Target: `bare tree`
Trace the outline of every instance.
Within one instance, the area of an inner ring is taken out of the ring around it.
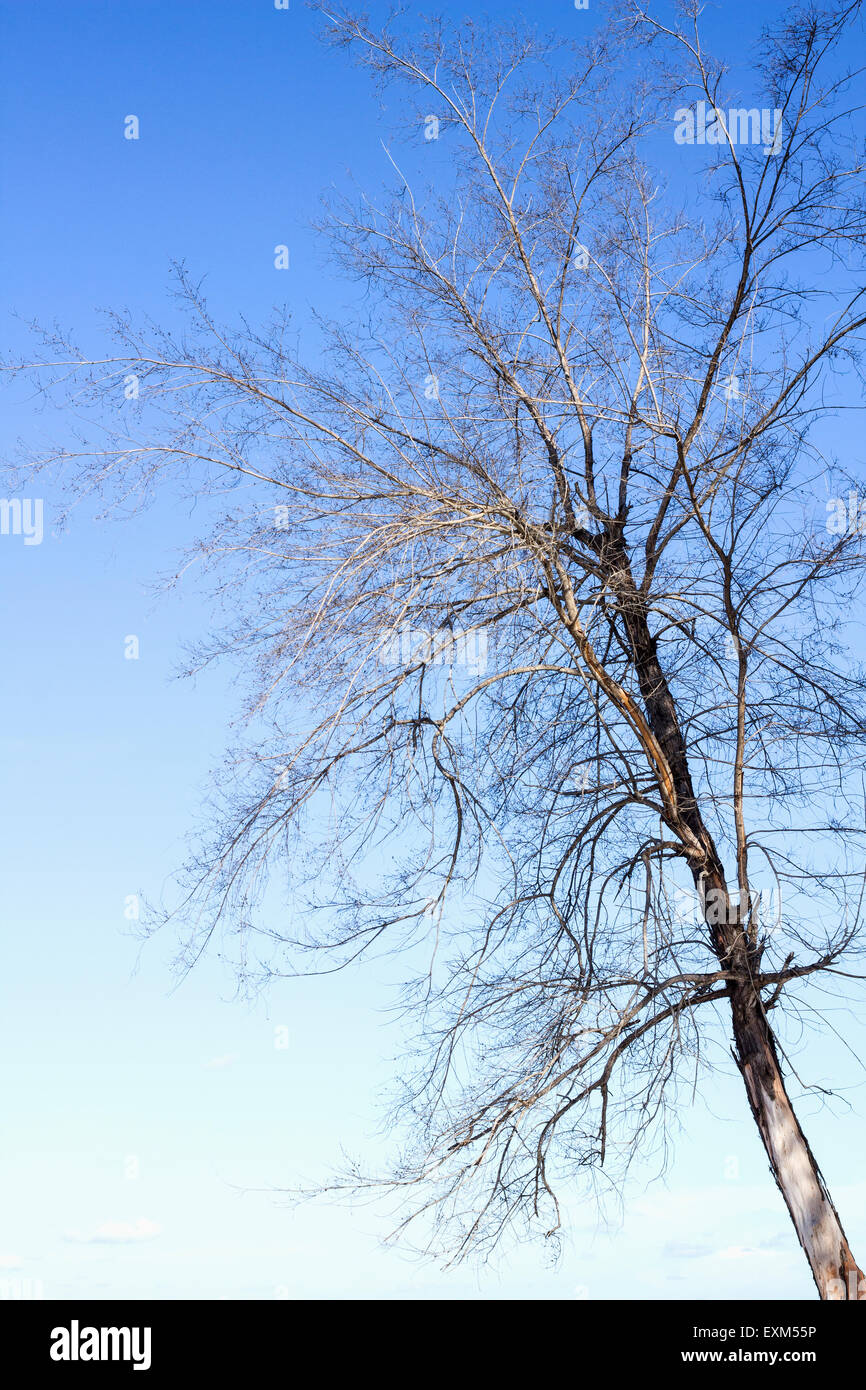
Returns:
[[[418,1044],[399,1104],[412,1143],[385,1185],[408,1199],[407,1222],[426,1212],[429,1241],[459,1255],[490,1245],[520,1218],[558,1228],[561,1185],[581,1173],[620,1179],[631,1158],[657,1142],[682,1083],[701,1084],[723,1025],[772,1169],[822,1298],[857,1298],[862,1276],[790,1099],[782,1063],[785,1012],[815,1028],[814,989],[854,977],[862,890],[866,679],[849,657],[849,624],[865,575],[860,523],[826,527],[826,480],[847,499],[853,471],[822,454],[820,422],[855,397],[866,316],[864,170],[845,49],[861,20],[859,2],[799,7],[764,37],[744,105],[703,45],[693,4],[669,22],[627,5],[583,45],[472,24],[402,37],[399,15],[382,31],[322,4],[330,37],[400,93],[406,125],[448,147],[433,189],[412,188],[393,157],[394,196],[334,204],[326,219],[338,263],[366,289],[355,323],[320,326],[327,348],[300,361],[286,317],[262,331],[222,328],[181,268],[190,327],[181,336],[115,319],[119,347],[98,359],[49,336],[38,380],[104,403],[103,434],[53,454],[75,492],[147,494],[181,468],[194,494],[229,492],[229,505],[197,551],[235,617],[200,657],[240,651],[254,673],[251,738],[227,769],[220,817],[192,875],[183,959],[192,961],[221,930],[239,943],[239,970],[251,984],[302,967],[306,949],[325,971],[383,949],[404,952],[413,972],[403,1000]],[[261,890],[275,868],[309,910],[301,937],[261,907]],[[141,386],[138,404],[119,397],[131,375]]]

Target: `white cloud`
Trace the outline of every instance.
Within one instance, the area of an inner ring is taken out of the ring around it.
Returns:
[[[753,1259],[760,1256],[773,1258],[776,1251],[763,1247],[754,1247],[732,1246],[719,1251],[717,1258],[729,1260]]]
[[[0,1270],[15,1270],[21,1268],[21,1260],[19,1256],[11,1254],[0,1254]]]
[[[92,1233],[82,1233],[78,1231],[70,1231],[65,1233],[64,1239],[74,1243],[133,1243],[154,1238],[161,1233],[161,1226],[143,1217],[134,1222],[125,1222],[111,1221],[100,1223]]]
[[[221,1070],[230,1067],[233,1063],[239,1059],[239,1054],[234,1053],[214,1058],[205,1063],[205,1069],[212,1070]]]
[[[664,1257],[679,1259],[700,1259],[714,1254],[714,1247],[708,1244],[670,1241],[665,1245],[662,1253]]]

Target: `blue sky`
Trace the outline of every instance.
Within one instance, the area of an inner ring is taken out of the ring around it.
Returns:
[[[606,1231],[589,1204],[575,1200],[560,1265],[540,1247],[509,1248],[499,1266],[446,1272],[379,1244],[389,1224],[373,1207],[287,1206],[272,1190],[325,1176],[342,1149],[374,1159],[385,1147],[378,1104],[400,1037],[388,1014],[394,964],[314,981],[282,981],[253,1005],[235,1000],[232,974],[211,957],[179,986],[169,971],[173,943],[160,937],[142,950],[123,914],[132,894],[157,899],[167,893],[239,707],[232,670],[210,670],[193,682],[176,680],[185,645],[207,631],[213,615],[209,597],[193,582],[165,595],[153,588],[194,534],[195,520],[174,496],[129,520],[98,521],[84,505],[61,536],[54,531],[57,500],[47,491],[44,544],[0,537],[6,662],[2,693],[4,916],[0,957],[0,1292],[41,1287],[46,1297],[641,1297],[810,1296],[812,1285],[734,1077],[683,1112],[684,1130],[665,1186],[639,1171]],[[16,314],[69,325],[83,343],[99,344],[99,305],[169,317],[168,260],[178,258],[203,275],[218,312],[264,318],[274,301],[338,310],[341,299],[308,224],[329,184],[386,178],[382,116],[362,74],[315,39],[316,20],[295,0],[287,13],[265,0],[141,0],[137,3],[0,2],[0,254],[4,343],[22,348],[27,336]],[[852,1059],[842,1061],[851,1108],[805,1102],[802,1116],[855,1250],[866,1247],[862,1071]],[[3,449],[57,430],[20,385],[4,396]],[[754,4],[725,3],[710,26],[735,48],[754,24]],[[538,23],[575,28],[592,20],[564,0],[533,5]],[[848,1054],[830,1042],[810,1059],[810,1078],[824,1080]],[[842,1014],[836,1021],[853,1053],[864,1054],[864,1029]],[[274,271],[273,247],[290,246],[291,270]],[[141,139],[122,138],[127,114],[139,115]],[[139,637],[140,659],[124,660],[125,638]],[[521,11],[510,0],[495,7],[502,19]],[[466,4],[445,3],[438,10],[460,16]]]

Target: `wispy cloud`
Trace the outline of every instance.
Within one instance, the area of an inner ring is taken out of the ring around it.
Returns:
[[[688,1260],[704,1258],[713,1254],[714,1250],[713,1246],[706,1244],[679,1242],[667,1242],[663,1249],[663,1256],[667,1258]]]
[[[99,1224],[92,1233],[83,1233],[79,1231],[69,1231],[64,1234],[64,1240],[74,1243],[103,1243],[120,1244],[133,1243],[153,1239],[161,1233],[161,1227],[156,1223],[143,1217],[134,1222],[107,1221]]]
[[[773,1249],[768,1248],[763,1244],[755,1247],[739,1246],[732,1246],[718,1251],[718,1258],[729,1260],[753,1259],[757,1256],[773,1257],[775,1253]]]

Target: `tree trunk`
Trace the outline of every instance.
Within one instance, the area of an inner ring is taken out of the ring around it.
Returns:
[[[621,531],[605,540],[612,559],[607,562],[606,582],[616,594],[632,646],[635,669],[650,726],[668,761],[674,782],[678,812],[707,856],[703,866],[692,862],[695,884],[703,903],[710,940],[722,968],[733,973],[737,982],[730,985],[736,1061],[744,1080],[752,1112],[768,1156],[770,1167],[787,1207],[822,1300],[866,1300],[866,1278],[854,1258],[826,1186],[787,1095],[772,1034],[761,1000],[752,982],[759,970],[762,948],[744,935],[742,908],[732,906],[719,855],[696,800],[677,709],[657,654],[657,644],[649,629],[646,603],[634,583]]]
[[[736,1044],[735,1058],[744,1080],[750,1105],[769,1159],[771,1170],[784,1199],[822,1300],[866,1299],[866,1279],[853,1256],[828,1191],[787,1095],[771,1030],[753,988],[743,984],[732,991],[733,1032]]]

